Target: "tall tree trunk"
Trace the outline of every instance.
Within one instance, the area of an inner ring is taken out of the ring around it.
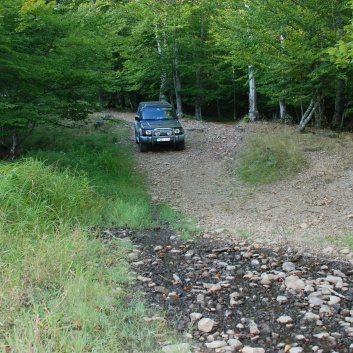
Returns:
[[[332,121],[331,123],[331,127],[335,128],[339,127],[343,119],[344,105],[344,87],[345,83],[344,79],[339,79],[337,83],[336,95],[335,100],[335,108]]]
[[[256,88],[254,72],[254,67],[250,64],[248,68],[249,70],[249,121],[253,121],[257,120],[258,116],[257,105],[257,101]]]
[[[202,107],[203,97],[201,92],[202,90],[202,86],[203,64],[203,55],[204,33],[204,11],[202,11],[201,14],[201,23],[199,43],[198,54],[198,58],[199,60],[195,71],[196,85],[195,109],[195,119],[198,120],[202,120]],[[196,47],[195,49],[195,54],[196,52]]]
[[[10,154],[13,156],[14,156],[17,148],[17,134],[14,132],[13,131],[12,138],[12,145],[10,150]]]
[[[178,47],[175,43],[174,46],[174,53],[175,57],[174,62],[174,78],[174,87],[176,100],[177,114],[180,117],[184,116],[183,115],[182,103],[181,90],[181,81],[179,69],[178,48]]]
[[[282,122],[286,122],[287,116],[288,115],[287,112],[287,107],[286,103],[284,99],[280,99],[279,102],[280,114],[280,118]]]
[[[325,100],[321,99],[317,106],[315,110],[315,127],[319,127],[318,128],[325,126],[327,122],[327,118],[326,118],[324,101]]]
[[[197,94],[196,96],[195,103],[195,119],[201,121],[202,119],[202,96],[201,94]]]
[[[163,67],[160,79],[161,81],[160,86],[159,99],[160,101],[165,100],[167,100],[166,92],[167,90],[167,74],[164,68]],[[158,28],[156,24],[156,34],[157,48],[158,52],[162,57],[163,51],[161,41],[161,40],[158,34]]]

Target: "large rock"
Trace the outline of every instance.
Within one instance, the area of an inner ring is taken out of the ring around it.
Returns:
[[[301,280],[298,276],[292,275],[285,279],[285,287],[286,285],[287,289],[291,289],[297,291],[302,290],[305,288],[305,284],[303,280]]]
[[[282,324],[287,324],[292,322],[294,320],[289,316],[281,316],[277,319],[277,323],[278,322]]]
[[[265,349],[256,347],[256,348],[251,347],[247,346],[246,346],[242,349],[242,353],[265,353]]]
[[[207,318],[202,318],[198,323],[198,329],[203,332],[208,332],[212,331],[213,328],[215,324],[215,321],[211,319]]]

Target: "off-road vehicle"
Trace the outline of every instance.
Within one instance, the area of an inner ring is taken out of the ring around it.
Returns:
[[[177,114],[170,103],[163,101],[152,101],[148,102],[141,102],[138,107],[137,113],[135,117],[135,139],[139,146],[140,152],[147,152],[152,145],[173,144],[177,150],[183,150],[185,146],[185,135],[184,130],[178,119]]]

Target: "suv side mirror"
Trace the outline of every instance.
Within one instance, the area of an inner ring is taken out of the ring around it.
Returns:
[[[136,115],[135,118],[136,121],[139,121],[140,119],[138,115]]]

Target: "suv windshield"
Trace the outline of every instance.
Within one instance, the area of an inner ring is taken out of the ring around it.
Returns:
[[[152,120],[157,119],[176,119],[175,112],[171,109],[173,108],[163,107],[145,107],[142,111],[142,119],[146,120],[148,119]]]

